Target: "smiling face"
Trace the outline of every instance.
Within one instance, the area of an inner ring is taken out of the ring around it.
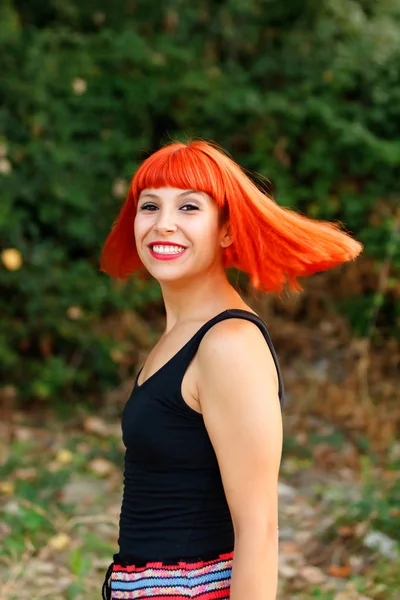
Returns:
[[[204,192],[168,187],[153,189],[144,189],[139,196],[134,228],[137,251],[143,264],[153,277],[161,282],[170,282],[201,275],[205,275],[213,268],[222,268],[222,250],[231,243],[228,233],[228,225],[220,225],[218,208],[212,198]]]

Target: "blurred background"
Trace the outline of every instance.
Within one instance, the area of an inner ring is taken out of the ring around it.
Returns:
[[[168,141],[198,137],[215,140],[245,168],[267,177],[277,202],[318,219],[340,221],[366,248],[359,260],[302,281],[304,292],[279,297],[254,293],[243,274],[231,273],[243,296],[266,321],[280,359],[286,387],[285,438],[280,487],[280,599],[391,600],[399,597],[400,483],[400,366],[400,0],[198,0],[112,0],[2,0],[0,4],[0,453],[0,597],[4,599],[96,599],[116,545],[122,486],[123,451],[119,420],[137,369],[163,329],[163,312],[158,285],[151,281],[114,281],[99,271],[100,250],[127,192],[130,179],[141,160]]]

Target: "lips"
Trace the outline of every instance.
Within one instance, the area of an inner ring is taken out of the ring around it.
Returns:
[[[186,248],[188,247],[175,242],[159,241],[155,241],[148,244],[148,246],[149,248],[153,248],[155,246],[170,246],[175,247]]]
[[[182,256],[186,252],[187,247],[180,244],[168,242],[153,242],[148,245],[150,254],[154,258],[158,260],[167,261],[175,260]],[[165,248],[165,250],[161,252],[161,248]]]

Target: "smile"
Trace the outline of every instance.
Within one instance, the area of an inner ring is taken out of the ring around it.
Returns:
[[[149,247],[150,252],[153,257],[162,260],[172,260],[177,258],[185,252],[186,248],[181,246],[171,245],[159,245],[155,244],[155,245]]]

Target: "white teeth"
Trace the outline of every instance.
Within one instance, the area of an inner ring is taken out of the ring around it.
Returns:
[[[152,248],[153,252],[160,254],[175,254],[182,253],[185,249],[186,248],[175,246],[155,245],[153,245]]]

